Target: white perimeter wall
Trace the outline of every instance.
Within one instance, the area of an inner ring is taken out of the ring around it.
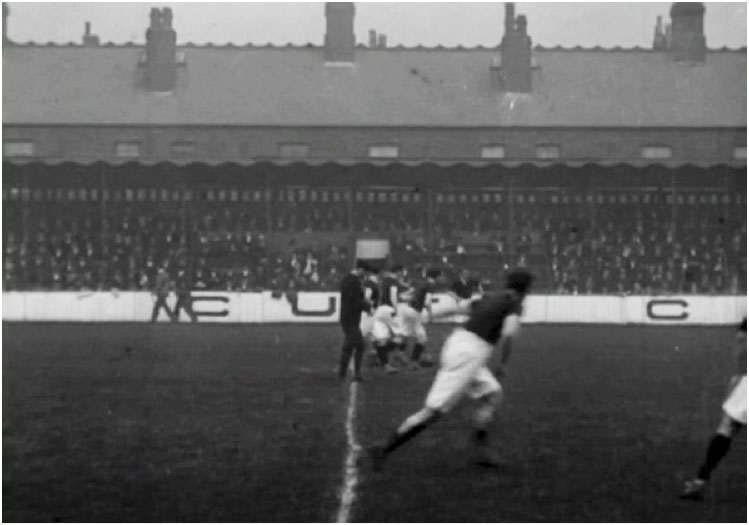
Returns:
[[[746,296],[665,296],[657,297],[635,296],[591,296],[533,295],[525,301],[524,323],[563,323],[682,325],[721,325],[738,323],[746,314]],[[124,292],[120,293],[100,292],[87,293],[65,292],[10,292],[2,294],[2,317],[4,321],[149,322],[153,303],[153,297],[147,292]],[[293,306],[284,296],[275,299],[270,292],[251,293],[195,292],[193,307],[202,322],[248,323],[335,323],[339,317],[339,294],[323,292],[298,293],[298,302]],[[455,303],[447,294],[438,294],[434,299],[434,311]],[[168,301],[171,307],[176,301],[171,296]],[[159,320],[167,321],[163,311]],[[181,320],[188,320],[183,312]]]

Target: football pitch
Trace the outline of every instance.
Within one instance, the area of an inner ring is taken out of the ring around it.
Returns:
[[[342,337],[338,326],[114,324],[3,324],[3,521],[180,521],[283,522],[336,520],[348,448],[346,423],[350,414],[355,440],[364,448],[380,440],[423,401],[434,370],[386,376],[372,370],[365,375],[371,380],[356,386],[356,404],[349,413],[350,386],[333,375]],[[721,401],[733,366],[733,328],[664,328],[548,325],[525,327],[514,353],[493,440],[504,466],[496,471],[479,470],[470,463],[470,405],[465,405],[395,453],[383,472],[374,473],[364,461],[353,472],[357,482],[349,519],[368,522],[700,521],[745,522],[747,517],[746,432],[742,432],[717,470],[704,503],[686,502],[676,498],[682,477],[694,474],[719,418]],[[440,344],[450,328],[428,327],[432,348]]]

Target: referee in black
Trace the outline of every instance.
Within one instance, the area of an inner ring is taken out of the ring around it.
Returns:
[[[354,382],[362,381],[361,370],[365,345],[363,336],[360,329],[361,313],[370,309],[370,304],[365,298],[361,280],[368,266],[362,262],[358,262],[355,268],[342,279],[340,288],[341,298],[341,304],[340,321],[344,336],[338,371],[339,377],[342,379],[346,377],[352,353],[354,357]]]

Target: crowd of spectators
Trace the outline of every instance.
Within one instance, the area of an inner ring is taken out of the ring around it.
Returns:
[[[431,209],[417,196],[406,202],[349,202],[337,194],[312,202],[286,201],[269,208],[264,202],[143,203],[123,202],[104,207],[83,203],[5,204],[4,209],[4,290],[151,290],[158,268],[167,265],[171,272],[190,274],[193,289],[238,291],[271,290],[334,290],[352,262],[347,243],[316,242],[314,232],[377,232],[391,238],[394,259],[410,267],[414,275],[436,266],[455,274],[459,268],[469,268],[477,278],[489,283],[500,279],[506,267],[527,265],[539,275],[540,288],[556,293],[588,294],[693,293],[739,293],[746,290],[746,213],[742,199],[720,194],[688,195],[673,203],[660,196],[619,193],[592,200],[580,195],[554,196],[530,192],[517,196],[511,208],[496,195],[476,192],[458,197],[440,195]],[[272,249],[268,231],[298,234],[305,242]]]

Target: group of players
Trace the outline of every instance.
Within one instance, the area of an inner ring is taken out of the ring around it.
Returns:
[[[508,274],[504,288],[496,294],[483,294],[474,299],[465,272],[453,287],[455,306],[433,311],[431,297],[441,273],[434,270],[427,272],[425,280],[413,288],[405,282],[406,272],[401,266],[385,273],[379,287],[372,269],[361,263],[341,282],[341,323],[345,335],[338,371],[340,378],[346,377],[352,355],[354,359],[354,381],[362,381],[361,370],[365,335],[370,335],[382,369],[391,372],[395,370],[390,361],[393,355],[402,355],[408,341],[414,341],[409,366],[417,369],[432,362],[422,360],[427,339],[422,320],[423,311],[430,318],[462,315],[467,320],[447,338],[440,352],[437,372],[422,409],[405,419],[384,444],[369,449],[369,457],[375,470],[381,469],[388,456],[455,407],[465,397],[478,401],[473,416],[473,436],[477,453],[476,464],[488,467],[498,467],[499,463],[489,443],[489,429],[503,396],[500,381],[505,375],[514,340],[519,332],[524,299],[531,290],[533,277],[527,270],[517,269]],[[737,341],[738,367],[732,379],[722,409],[723,415],[696,476],[685,481],[679,497],[700,501],[713,471],[728,451],[733,438],[746,424],[747,401],[746,364],[746,317],[738,329]],[[461,284],[465,286],[461,297]]]
[[[414,370],[433,366],[433,360],[425,350],[428,340],[423,321],[432,319],[432,299],[442,275],[439,270],[429,270],[415,282],[409,282],[407,271],[402,265],[379,272],[365,262],[360,262],[352,272],[341,281],[341,322],[344,333],[344,342],[338,372],[341,379],[346,377],[352,357],[354,361],[354,381],[363,381],[361,373],[364,353],[369,341],[378,364],[385,373],[392,374],[400,370],[398,366]],[[480,292],[480,286],[469,279],[469,273],[464,269],[449,291],[459,305],[468,302],[474,294]]]

